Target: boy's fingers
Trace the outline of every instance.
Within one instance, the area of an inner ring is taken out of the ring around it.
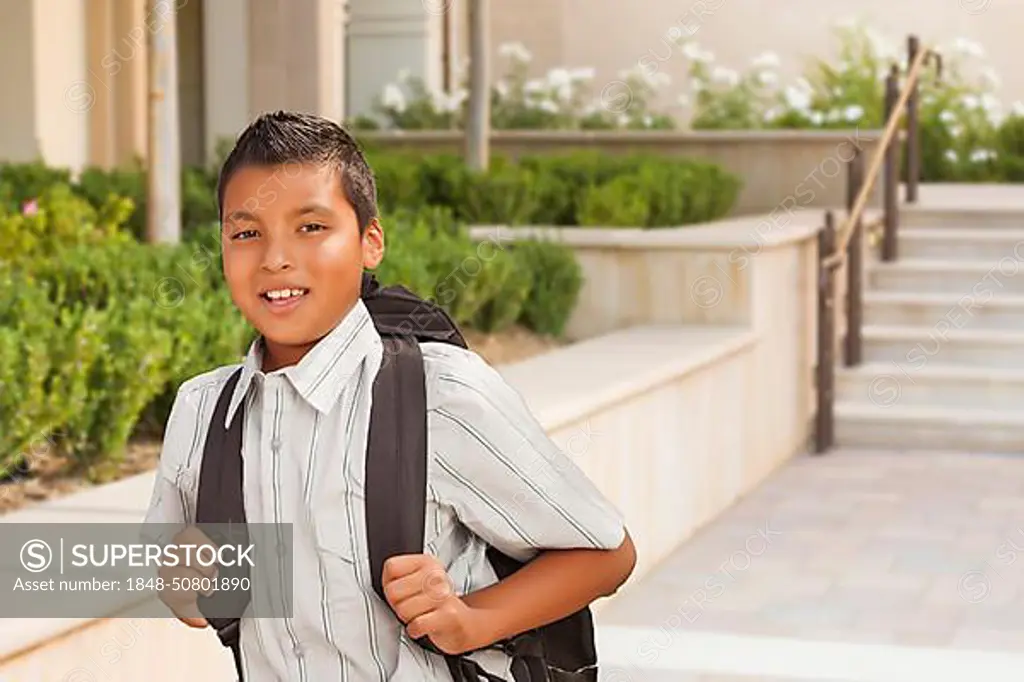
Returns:
[[[438,602],[425,595],[420,594],[408,598],[396,604],[394,607],[396,614],[403,623],[408,623],[426,614],[431,612],[437,608]]]
[[[421,567],[433,559],[426,554],[408,554],[406,555],[398,555],[391,557],[384,562],[382,581],[385,585],[392,581],[416,572]]]

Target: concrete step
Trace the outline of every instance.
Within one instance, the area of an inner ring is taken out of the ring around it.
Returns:
[[[865,326],[862,331],[863,347],[863,361],[871,363],[885,363],[893,366],[893,371],[911,377],[926,367],[935,365],[1013,369],[1024,365],[1024,332],[1004,330],[955,329],[952,325],[937,324],[931,327]]]
[[[901,203],[898,229],[938,228],[969,229],[979,228],[1024,229],[1024,208],[1017,206],[992,207],[980,206],[971,208],[957,207],[936,207],[926,208]]]
[[[867,402],[837,402],[835,406],[835,431],[836,445],[843,447],[879,447],[915,450],[967,451],[983,453],[1001,453],[1024,454],[1024,412],[1018,409],[977,409],[899,405],[880,406]]]
[[[1004,295],[997,297],[984,292],[977,296],[970,294],[887,291],[868,290],[864,294],[864,323],[870,325],[921,326],[932,328],[948,326],[955,329],[987,329],[1024,330],[1024,295]]]
[[[899,234],[899,259],[908,259],[982,260],[997,264],[1003,259],[1010,259],[1024,263],[1024,229],[1002,228],[923,228],[909,229]]]
[[[891,263],[871,262],[866,267],[866,289],[873,290],[908,292],[949,293],[983,302],[1005,294],[1024,294],[1024,262],[1009,258],[1002,260],[929,260],[901,259]]]
[[[838,369],[836,375],[836,400],[845,403],[868,403],[881,407],[899,406],[980,409],[1000,409],[1015,405],[1024,405],[1024,369],[1003,369],[948,366],[936,364],[911,371],[906,367],[899,367],[891,363],[866,363],[856,367]]]

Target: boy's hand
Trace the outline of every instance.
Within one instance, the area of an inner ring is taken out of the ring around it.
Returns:
[[[191,555],[193,566],[187,564],[184,551],[177,551],[178,561],[176,566],[161,565],[157,575],[164,580],[164,589],[159,592],[159,597],[181,621],[192,627],[201,628],[206,627],[208,623],[199,610],[197,603],[198,591],[184,588],[194,579],[204,579],[215,578],[217,571],[217,566],[203,566],[195,561],[195,550]],[[187,544],[216,546],[214,542],[196,527],[189,527],[176,534],[172,540],[172,544],[183,545]]]
[[[449,654],[459,654],[482,646],[486,637],[480,613],[467,605],[456,593],[447,572],[435,557],[425,554],[393,556],[384,563],[382,582],[385,595],[392,608],[406,627],[408,634],[413,640],[427,635],[435,646]]]

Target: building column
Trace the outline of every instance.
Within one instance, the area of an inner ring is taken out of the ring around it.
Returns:
[[[87,86],[95,99],[90,111],[88,164],[106,168],[116,165],[117,159],[115,140],[115,116],[113,84],[110,78],[104,77],[105,58],[112,52],[114,40],[113,25],[113,0],[87,0],[86,8],[87,70]]]
[[[167,20],[162,16],[147,16],[146,0],[114,0],[114,44],[112,50],[104,57],[103,76],[113,85],[116,128],[115,134],[116,164],[121,165],[133,163],[136,158],[145,160],[147,153],[148,108],[148,39],[155,23]]]
[[[459,11],[465,4],[454,0],[350,0],[350,15],[348,31],[348,59],[351,64],[359,66],[348,73],[348,117],[352,118],[361,114],[371,114],[374,102],[386,83],[397,83],[399,73],[405,71],[424,82],[428,90],[441,91],[445,80],[443,69],[445,22],[450,12]]]
[[[203,3],[204,103],[206,160],[214,160],[217,144],[223,139],[234,140],[248,123],[250,107],[249,74],[249,0],[208,0]]]
[[[21,162],[40,160],[77,171],[87,163],[88,155],[89,115],[96,98],[88,84],[85,66],[86,41],[84,0],[24,0],[20,2],[5,2],[0,9],[0,59],[5,66],[4,91],[0,103],[0,159]]]
[[[342,50],[345,27],[343,0],[251,0],[249,4],[248,68],[249,86],[249,117],[253,118],[264,112],[286,109],[310,112],[340,121],[344,112],[344,56]]]

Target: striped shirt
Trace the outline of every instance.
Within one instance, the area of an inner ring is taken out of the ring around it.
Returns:
[[[227,414],[228,421],[244,403],[243,455],[245,512],[249,523],[291,523],[293,544],[293,617],[241,620],[242,657],[247,682],[371,682],[451,679],[443,659],[411,642],[397,617],[372,589],[363,508],[364,461],[373,382],[382,360],[383,344],[364,304],[359,300],[345,318],[296,365],[265,373],[261,369],[260,343],[252,343]],[[521,561],[543,548],[616,548],[626,533],[620,514],[567,455],[551,441],[519,395],[477,353],[442,343],[423,343],[422,348],[427,381],[428,461],[425,551],[441,560],[460,595],[478,590],[497,581],[484,552],[488,544]],[[203,445],[217,398],[230,375],[240,366],[235,363],[197,376],[181,384],[169,417],[146,523],[190,524],[194,521]],[[473,654],[487,671],[511,681],[508,658],[498,651]]]

